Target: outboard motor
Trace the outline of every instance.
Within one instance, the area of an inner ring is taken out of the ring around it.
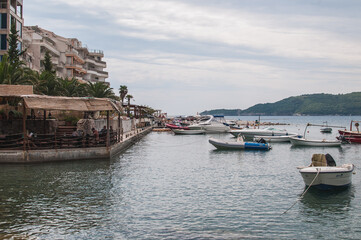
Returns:
[[[327,153],[325,156],[326,157],[327,165],[328,166],[336,166],[336,163],[331,155]]]

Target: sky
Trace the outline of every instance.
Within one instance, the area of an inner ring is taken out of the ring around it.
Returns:
[[[227,109],[245,109],[259,103],[272,103],[291,96],[319,93],[344,94],[361,90],[361,1],[356,0],[187,0],[24,0],[24,26],[37,25],[60,36],[78,39],[90,49],[103,50],[109,76],[108,80],[116,95],[120,85],[126,85],[134,100],[133,104],[143,105],[158,109],[171,115],[194,115],[203,111],[222,108]]]

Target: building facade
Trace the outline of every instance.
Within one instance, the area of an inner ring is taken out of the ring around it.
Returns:
[[[106,62],[102,60],[104,56],[103,52],[99,50],[91,50],[82,45],[81,41],[75,38],[67,38],[57,35],[50,31],[41,28],[37,26],[25,26],[23,29],[23,40],[24,46],[27,50],[24,59],[28,67],[38,71],[42,71],[44,58],[46,51],[50,54],[54,68],[56,72],[57,76],[65,78],[75,78],[81,81],[88,82],[103,82],[109,84],[105,81],[108,76],[108,72],[104,71],[106,67]]]
[[[22,41],[23,34],[23,25],[24,21],[23,16],[23,0],[0,0],[0,59],[7,52],[9,47],[8,40],[9,35],[12,24],[14,24],[18,33],[19,38],[18,43],[18,49],[21,51],[23,48],[23,39]]]

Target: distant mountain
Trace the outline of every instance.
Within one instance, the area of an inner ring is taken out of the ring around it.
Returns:
[[[333,95],[331,94],[310,94],[287,98],[274,103],[257,104],[245,110],[237,109],[218,109],[202,112],[201,115],[221,115],[230,116],[253,115],[266,115],[270,116],[274,115],[278,116],[299,115],[361,115],[361,92],[353,92],[355,93]]]

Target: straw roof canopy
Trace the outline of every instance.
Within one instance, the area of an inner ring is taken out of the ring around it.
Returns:
[[[38,95],[26,95],[22,96],[24,100],[26,108],[30,109],[47,110],[53,110],[76,111],[86,112],[99,111],[110,111],[114,110],[119,112],[119,110],[115,104],[111,100],[107,99],[98,98],[76,97],[58,97]]]
[[[1,84],[0,87],[0,97],[20,97],[23,95],[29,95],[33,94],[33,86],[31,85],[11,85]]]

